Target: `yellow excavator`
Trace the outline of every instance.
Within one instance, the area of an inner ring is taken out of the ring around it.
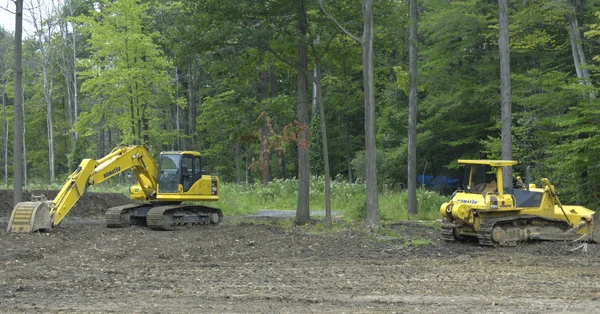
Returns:
[[[131,225],[146,225],[152,229],[169,230],[182,226],[189,226],[199,224],[222,224],[223,212],[219,209],[188,202],[218,201],[220,196],[220,182],[218,177],[205,174],[203,170],[204,162],[199,152],[191,151],[175,151],[161,152],[158,165],[142,145],[117,146],[106,156],[98,160],[84,159],[68,179],[60,191],[52,201],[41,198],[35,198],[31,201],[18,203],[13,210],[8,225],[8,232],[19,232],[28,233],[42,230],[48,231],[59,225],[63,219],[76,203],[90,185],[98,184],[130,169],[137,180],[137,184],[130,187],[130,198],[141,202],[111,208],[107,210],[105,218],[107,227],[123,227]]]
[[[442,223],[442,238],[448,242],[472,238],[478,240],[481,246],[514,246],[518,243],[531,240],[574,241],[592,241],[600,244],[600,212],[595,212],[582,206],[562,205],[554,187],[547,178],[542,179],[543,187],[539,188],[534,184],[529,184],[529,174],[525,183],[518,177],[516,187],[505,185],[502,179],[503,167],[510,167],[516,165],[518,161],[506,160],[458,160],[459,164],[465,165],[464,189],[455,191],[450,201],[441,205],[440,212],[444,219]],[[495,174],[490,176],[487,169],[495,169]]]

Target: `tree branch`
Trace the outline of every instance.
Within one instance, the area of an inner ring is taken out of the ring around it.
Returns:
[[[363,42],[362,41],[360,38],[352,34],[343,27],[331,14],[327,12],[323,4],[323,0],[318,0],[319,4],[322,10],[330,19],[334,21],[334,23],[338,25],[343,32],[351,38],[358,42],[359,43]]]
[[[264,45],[265,49],[273,54],[277,59],[291,67],[298,70],[298,67],[296,63],[291,63],[284,59],[278,53],[268,46],[269,45],[265,43]],[[303,69],[299,69],[309,78],[307,79],[311,80],[312,75]]]
[[[4,10],[12,14],[16,14],[17,13],[12,11],[7,7],[5,7],[0,5],[0,9]]]

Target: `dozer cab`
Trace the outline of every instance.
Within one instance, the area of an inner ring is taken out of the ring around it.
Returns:
[[[564,205],[560,202],[554,187],[547,178],[542,179],[543,188],[539,188],[532,184],[518,180],[518,187],[513,188],[511,182],[508,186],[502,181],[503,167],[515,166],[518,161],[504,160],[458,160],[459,164],[465,165],[465,175],[462,189],[455,191],[450,201],[441,205],[440,212],[444,219],[442,225],[442,238],[447,241],[467,240],[474,237],[483,246],[513,246],[520,242],[532,240],[575,241],[592,241],[600,244],[600,214],[581,206]],[[495,170],[490,174],[486,169]]]
[[[203,159],[199,153],[194,151],[176,151],[160,153],[158,165],[143,146],[132,145],[116,147],[106,156],[98,160],[84,159],[68,179],[54,199],[36,198],[31,201],[18,203],[13,210],[8,225],[8,232],[32,232],[42,230],[48,231],[58,226],[89,186],[103,182],[126,170],[131,170],[138,183],[130,187],[130,198],[139,202],[107,209],[105,219],[107,227],[123,227],[131,225],[146,225],[153,229],[169,230],[181,226],[187,226],[199,224],[218,224],[222,222],[223,215],[220,209],[195,204],[193,202],[218,201],[220,196],[220,182],[218,177],[205,174],[203,170]]]

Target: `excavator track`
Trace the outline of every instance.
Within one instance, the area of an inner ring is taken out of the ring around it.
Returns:
[[[186,227],[199,224],[211,224],[218,225],[222,224],[223,214],[220,209],[205,206],[195,205],[169,205],[151,208],[148,213],[146,221],[149,228],[157,230],[171,230],[182,227]]]
[[[442,240],[446,241],[447,242],[455,242],[456,240],[454,233],[454,224],[445,219],[442,222],[441,228],[441,232]]]
[[[106,226],[110,228],[116,228],[127,227],[133,224],[135,224],[135,220],[131,220],[131,212],[139,208],[144,207],[149,205],[145,204],[128,204],[125,205],[109,208],[105,214],[105,218]]]
[[[530,215],[521,215],[517,217],[511,216],[487,219],[483,220],[477,233],[477,237],[480,245],[487,246],[515,246],[520,242],[532,239],[543,239],[543,236],[532,237],[525,229],[535,223],[543,227],[551,227],[555,229],[559,229],[565,231],[571,228],[567,222],[560,220],[556,220]],[[517,230],[521,230],[523,235],[510,237],[507,233]],[[557,238],[560,235],[556,234]]]

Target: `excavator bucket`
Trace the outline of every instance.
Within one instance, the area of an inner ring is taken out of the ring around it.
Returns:
[[[595,243],[600,243],[600,210],[595,212],[592,216],[592,221],[591,240]]]
[[[52,219],[50,215],[50,209],[47,201],[31,201],[27,202],[22,202],[18,203],[13,210],[10,218],[7,231],[17,233],[31,233],[37,231],[47,230],[48,231],[52,229]]]

